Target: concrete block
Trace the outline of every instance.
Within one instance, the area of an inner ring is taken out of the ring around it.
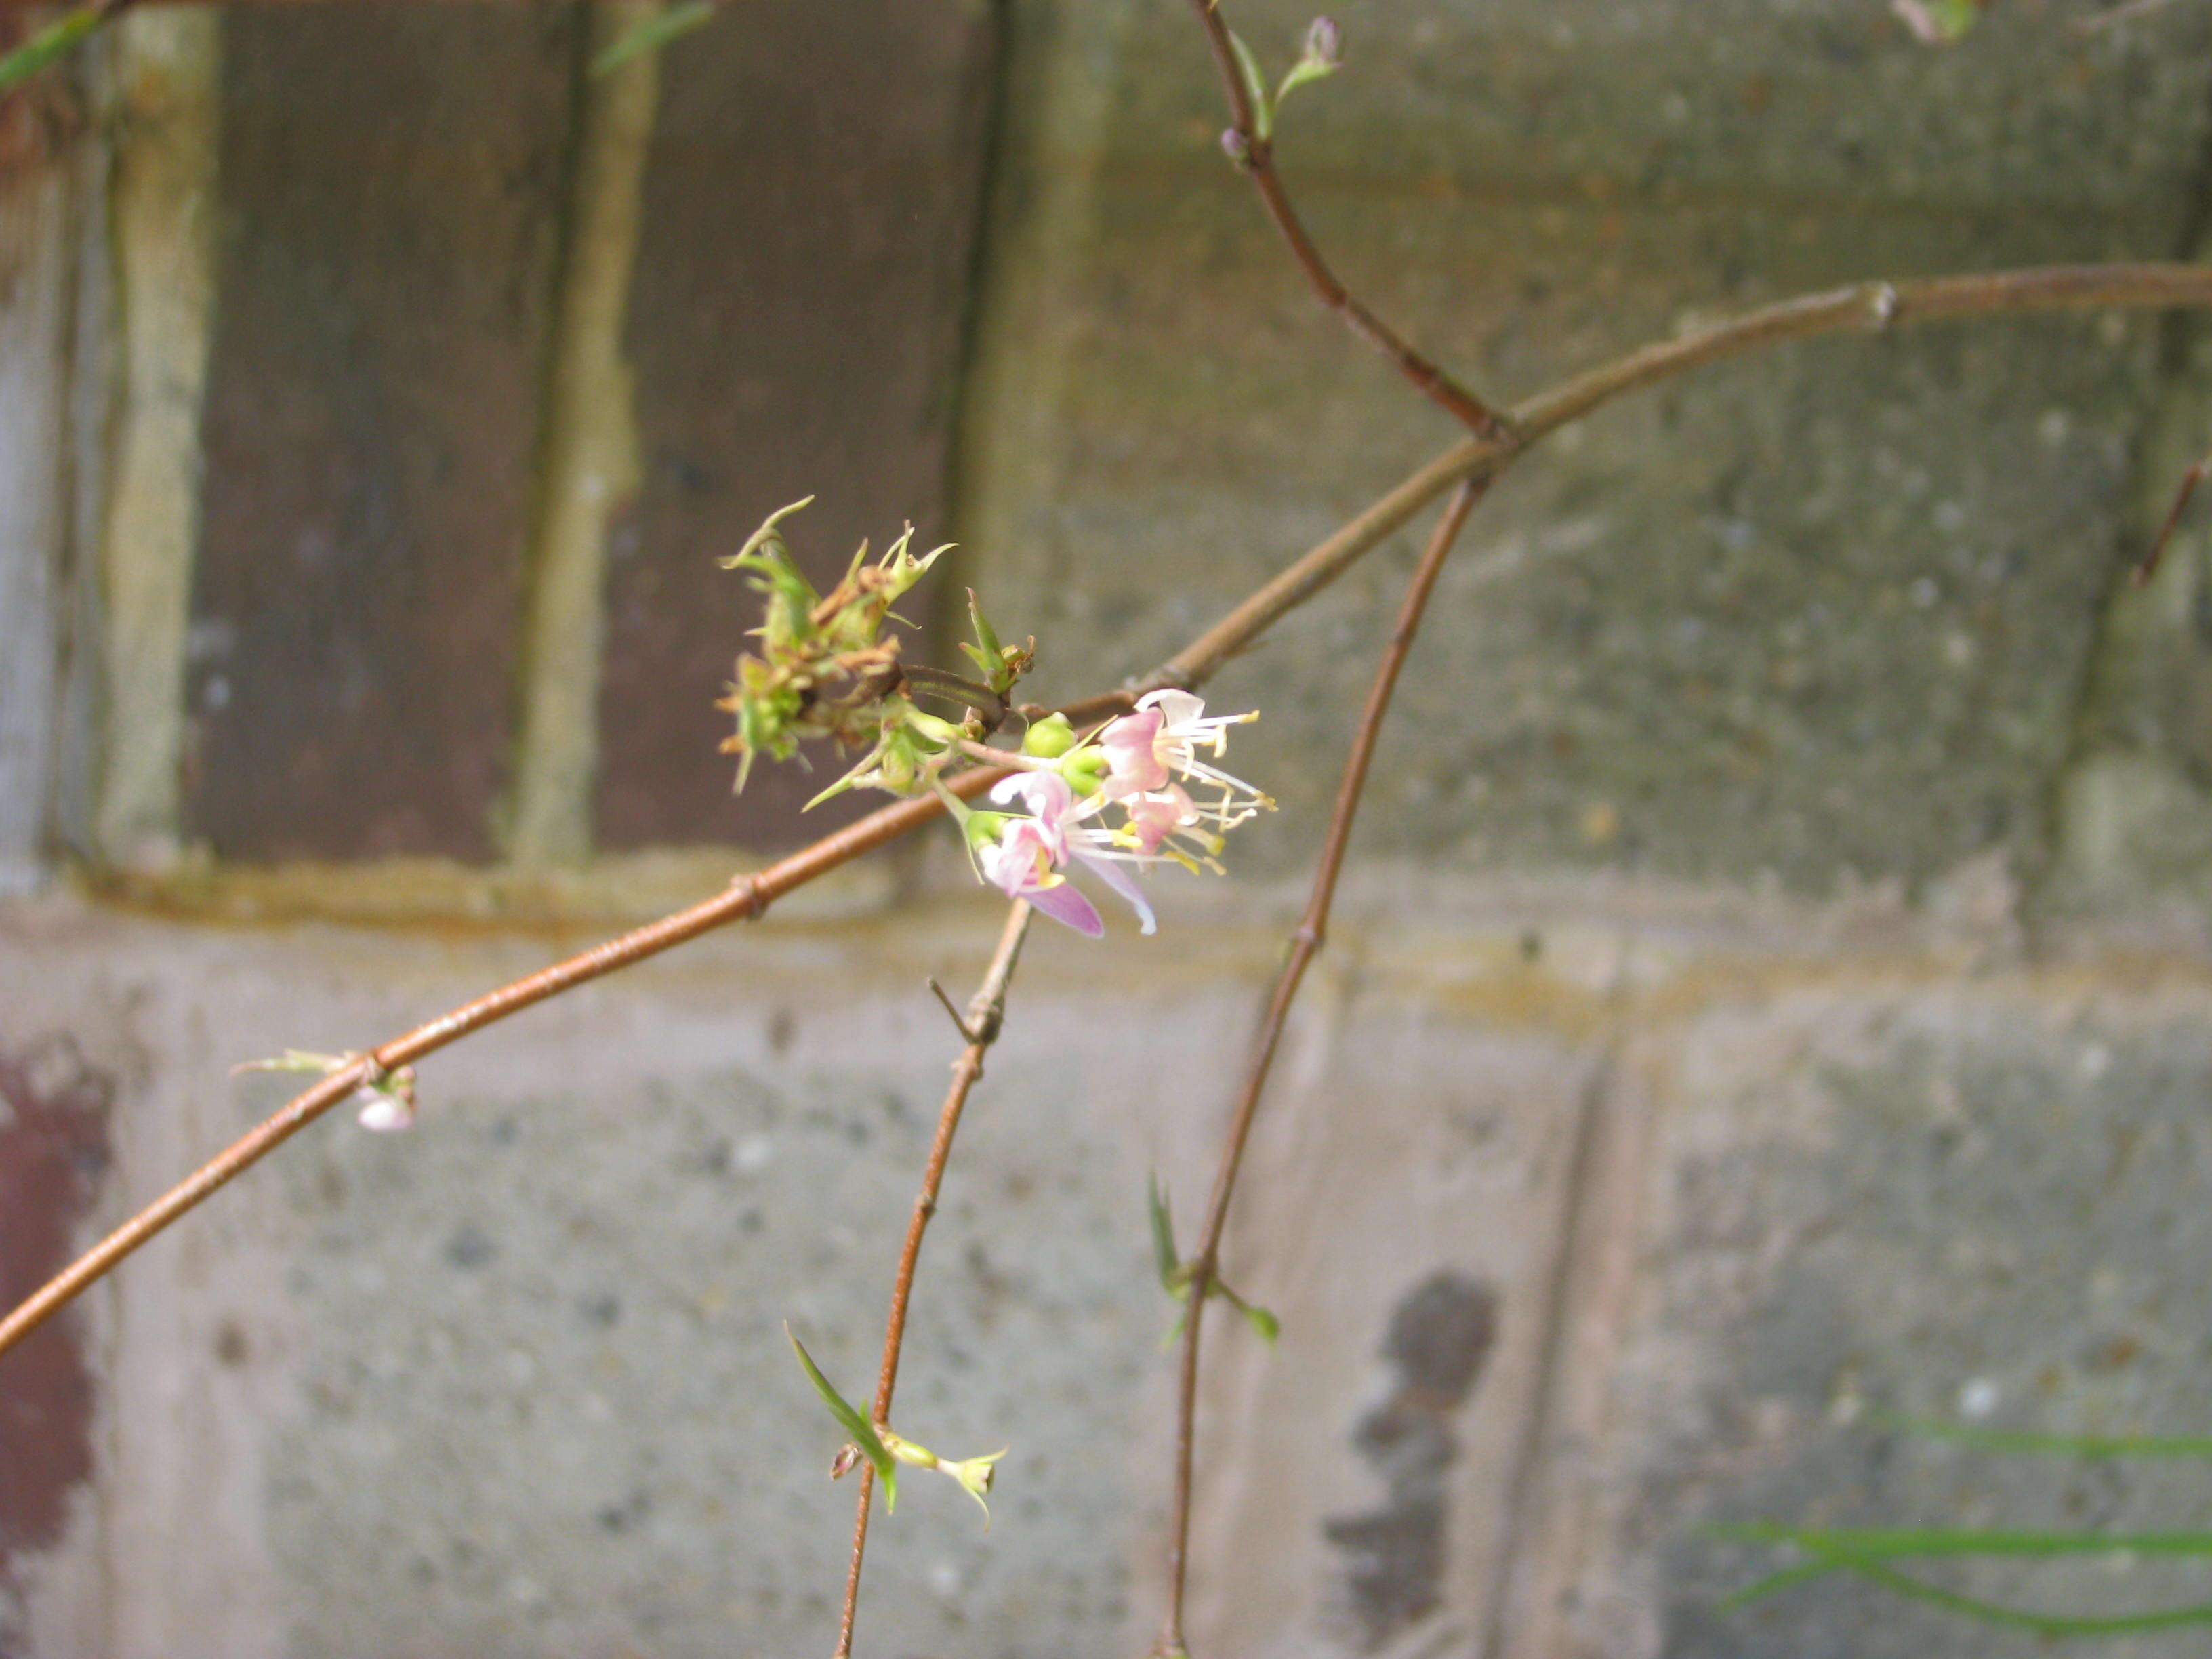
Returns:
[[[1782,1562],[1772,1551],[1717,1542],[1701,1529],[1713,1520],[1832,1525],[1993,1527],[2114,1532],[2202,1528],[2208,1511],[2196,1463],[1996,1454],[1911,1433],[1906,1419],[2074,1434],[2201,1434],[2208,1409],[2203,1364],[2205,1137],[2200,1109],[2212,1064],[2202,979],[2177,973],[2125,992],[2076,977],[2002,976],[1974,986],[1814,985],[1710,1006],[1673,1033],[1649,1032],[1632,1047],[1626,1086],[1606,1101],[1608,1175],[1585,1192],[1595,1229],[1559,1316],[1577,1336],[1569,1389],[1543,1456],[1547,1514],[1520,1581],[1507,1654],[1851,1655],[2041,1652],[2041,1641],[1834,1578],[1723,1615],[1717,1600]],[[2092,1558],[2050,1566],[1911,1565],[1951,1589],[2045,1612],[2109,1613],[2202,1601],[2194,1567]],[[2130,1637],[2123,1650],[2148,1657],[2201,1651],[2201,1632]]]
[[[1477,514],[1414,662],[1361,847],[1367,854],[1473,868],[1611,867],[1720,881],[1769,878],[1816,894],[1863,878],[1918,885],[1979,857],[2034,865],[2115,557],[2130,436],[2154,392],[2152,324],[2088,317],[1819,343],[1722,368],[1600,413],[1528,459]],[[1592,7],[1558,19],[1547,76],[1642,118],[1641,76],[1726,54],[1778,87],[1776,119],[1854,108],[1902,155],[1952,122],[1934,171],[1831,176],[1832,144],[1751,142],[1717,114],[1680,148],[1739,196],[1586,165],[1533,174],[1480,134],[1498,97],[1434,98],[1435,123],[1407,114],[1403,89],[1453,74],[1517,74],[1559,9],[1442,8],[1434,40],[1395,11],[1352,36],[1431,67],[1347,70],[1309,92],[1311,131],[1288,118],[1282,162],[1322,248],[1376,307],[1440,361],[1509,398],[1698,319],[1848,279],[2172,251],[2196,115],[2154,133],[2123,112],[2147,47],[2085,46],[2046,21],[1974,37],[1983,88],[1960,104],[1963,59],[1905,46],[1871,8],[1669,18],[1665,8]],[[1143,8],[1124,31],[1033,34],[1029,51],[1071,53],[1122,88],[1085,126],[1021,129],[1002,216],[1008,320],[987,319],[968,571],[1009,625],[1040,636],[1042,692],[1086,690],[1156,661],[1443,442],[1449,428],[1313,304],[1242,183],[1207,143],[1206,66],[1181,8]],[[1291,810],[1249,834],[1245,859],[1285,870],[1310,846],[1404,561],[1384,554],[1221,677],[1213,696],[1267,712],[1248,745],[1252,775]],[[2006,194],[2048,136],[2000,85],[2046,85],[2054,55],[2087,66],[2049,121],[2103,123],[2076,170],[2022,199]],[[1325,121],[1403,119],[1449,149],[1429,168]],[[993,368],[1034,348],[1060,367]],[[1288,12],[1239,13],[1252,37]],[[2202,52],[2194,27],[2164,45]]]

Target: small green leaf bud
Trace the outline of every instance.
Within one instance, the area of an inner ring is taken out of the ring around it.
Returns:
[[[1073,726],[1065,714],[1055,713],[1041,720],[1032,722],[1024,738],[1021,747],[1024,753],[1036,757],[1050,759],[1061,757],[1075,746],[1077,739]]]

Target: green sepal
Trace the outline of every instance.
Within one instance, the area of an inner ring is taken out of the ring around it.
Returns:
[[[971,586],[967,591],[968,611],[980,653],[975,659],[987,673],[1003,665],[1003,653],[997,635],[981,611],[978,597]]]
[[[717,561],[725,568],[739,568],[740,562],[757,552],[770,546],[781,550],[782,541],[779,526],[781,520],[810,505],[816,497],[810,495],[775,510],[769,515],[736,553]]]
[[[883,1486],[887,1512],[895,1510],[896,1475],[896,1462],[869,1420],[841,1396],[820,1370],[787,1322],[784,1330],[805,1371],[831,1413],[866,1457]]]

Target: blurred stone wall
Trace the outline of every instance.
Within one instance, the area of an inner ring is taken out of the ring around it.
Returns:
[[[1722,1598],[1784,1559],[1713,1538],[1712,1521],[2188,1530],[2209,1522],[2196,1466],[2002,1456],[1901,1431],[1903,1419],[2075,1433],[2203,1433],[2210,1415],[2212,552],[2196,513],[2147,589],[2124,576],[2212,434],[2212,333],[2180,319],[2089,314],[1836,337],[1710,368],[1591,414],[1521,461],[1470,522],[1407,674],[1333,927],[1253,1146],[1225,1267],[1285,1328],[1273,1350],[1224,1321],[1207,1350],[1191,1634],[1194,1653],[1548,1659],[2039,1653],[2037,1640],[1830,1578],[1730,1613]],[[357,1048],[721,882],[794,836],[788,789],[729,807],[712,713],[747,601],[712,565],[770,507],[817,491],[800,538],[825,566],[911,517],[1010,633],[1039,636],[1039,696],[1087,692],[1148,666],[1456,434],[1316,307],[1218,147],[1219,95],[1183,0],[908,0],[877,9],[753,0],[609,78],[584,68],[640,12],[421,7],[134,12],[0,159],[0,1288],[11,1297],[282,1101],[283,1080],[227,1075],[257,1054]],[[787,1354],[786,1321],[850,1393],[866,1390],[896,1246],[955,1042],[922,981],[971,981],[997,927],[949,838],[934,835],[775,913],[520,1018],[427,1063],[411,1135],[320,1125],[148,1249],[0,1370],[0,1654],[775,1654],[830,1644],[851,1509],[821,1477],[837,1437]],[[1426,349],[1503,399],[1733,310],[1838,283],[2058,261],[2195,257],[2205,234],[2212,18],[2184,0],[2092,32],[2095,5],[2009,0],[1954,47],[1917,46],[1878,0],[1373,0],[1339,8],[1348,64],[1285,108],[1279,164],[1340,274]],[[1161,935],[1034,939],[925,1252],[897,1415],[902,1431],[953,1453],[1009,1444],[988,1534],[965,1497],[917,1479],[871,1542],[862,1652],[1133,1656],[1158,1618],[1170,1376],[1142,1194],[1160,1176],[1186,1231],[1418,526],[1228,668],[1208,697],[1263,712],[1234,758],[1284,809],[1239,834],[1225,880],[1158,880]],[[2127,1559],[1942,1579],[2020,1605],[2102,1613],[2204,1600],[2186,1571]],[[1279,70],[1310,15],[1276,0],[1227,0],[1237,29]],[[2150,1659],[2199,1650],[2186,1630],[2118,1648]]]

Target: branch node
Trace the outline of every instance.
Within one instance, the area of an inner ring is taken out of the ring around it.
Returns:
[[[758,921],[765,914],[771,902],[771,896],[765,889],[757,872],[747,872],[732,878],[729,884],[732,889],[743,889],[745,900],[744,917],[748,920]]]
[[[375,1049],[372,1048],[344,1057],[358,1065],[357,1088],[382,1091],[391,1085],[393,1074],[381,1062]]]
[[[963,1041],[972,1045],[980,1040],[978,1036],[957,1008],[939,982],[933,976],[926,979],[926,984],[938,1000]]]

